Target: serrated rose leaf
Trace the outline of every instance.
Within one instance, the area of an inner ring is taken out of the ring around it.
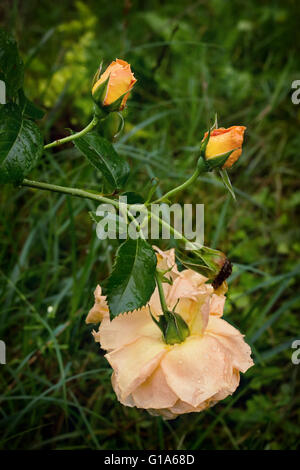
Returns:
[[[0,80],[3,80],[5,82],[6,90],[6,95],[7,99],[12,98],[16,95],[17,91],[21,88],[23,84],[24,68],[22,60],[19,56],[18,49],[16,42],[12,36],[8,33],[2,29],[0,29]]]
[[[118,248],[112,273],[108,279],[106,285],[105,292],[111,316],[114,317],[121,313],[123,313],[138,309],[146,305],[150,298],[155,288],[156,255],[151,246],[144,239],[128,239]]]
[[[43,139],[39,129],[35,123],[29,119],[25,118],[18,106],[14,104],[8,104],[0,107],[0,183],[20,183],[36,164],[43,151]]]
[[[96,169],[100,171],[107,182],[113,189],[121,189],[126,183],[129,173],[129,166],[125,159],[117,154],[113,146],[109,141],[99,135],[96,131],[92,131],[74,141],[74,144]]]

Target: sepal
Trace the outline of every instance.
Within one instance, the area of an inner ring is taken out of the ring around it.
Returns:
[[[226,170],[222,169],[221,168],[219,172],[222,179],[224,185],[231,195],[234,200],[235,201],[236,201],[236,197],[228,174]]]
[[[221,169],[228,159],[233,152],[238,149],[234,149],[222,154],[221,154],[209,159],[206,159],[206,162],[209,167],[209,171],[211,171],[215,169]]]
[[[205,160],[205,154],[207,145],[210,138],[211,130],[210,128],[206,136],[201,143],[200,150],[200,154]]]
[[[123,98],[127,95],[128,91],[123,94],[116,100],[110,104],[105,106],[106,113],[107,112],[111,112],[120,111],[124,108],[122,108],[122,104]]]
[[[190,334],[189,328],[187,324],[182,317],[173,310],[171,311],[166,311],[163,315],[159,315],[158,321],[154,316],[151,311],[150,306],[148,306],[151,317],[154,322],[159,328],[161,330],[165,343],[172,345],[177,344],[183,342]]]
[[[157,268],[157,274],[160,278],[163,283],[168,283],[169,285],[173,285],[173,282],[172,278],[169,278],[165,275],[168,273],[173,270],[174,265],[171,266],[171,267],[165,270],[161,270]]]
[[[104,101],[107,93],[108,83],[109,85],[110,74],[106,80],[97,87],[92,93],[92,97],[94,102],[96,106],[100,111],[100,115],[104,115],[108,113],[120,111],[123,109],[122,104],[123,99],[127,95],[128,91],[124,93],[117,99],[113,102],[108,105],[104,105]]]
[[[221,170],[226,162],[230,156],[236,149],[231,150],[225,153],[221,154],[209,159],[206,158],[205,154],[206,148],[210,133],[210,130],[208,134],[208,135],[205,139],[205,141],[201,144],[200,151],[200,156],[197,163],[197,166],[201,173],[208,172],[210,172],[216,169],[220,169]]]
[[[98,106],[102,108],[103,107],[103,103],[106,95],[109,81],[110,76],[108,76],[106,80],[101,83],[95,90],[96,91],[92,91],[92,96],[94,103]]]
[[[92,83],[92,89],[93,87],[97,82],[100,78],[103,64],[103,61],[101,61],[101,62],[98,69],[97,70],[93,78]]]
[[[167,319],[167,324],[164,336],[166,343],[171,345],[180,343],[184,341],[190,334],[189,328],[187,324],[181,316],[174,311],[168,312]]]

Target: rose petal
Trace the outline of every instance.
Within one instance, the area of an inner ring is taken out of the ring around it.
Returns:
[[[208,335],[204,335],[202,338],[198,336],[190,336],[182,343],[173,347],[163,359],[161,363],[168,384],[180,399],[195,407],[215,394],[224,387],[224,385],[231,381],[232,373],[231,355],[227,349],[222,347],[216,339]]]
[[[251,367],[255,364],[254,363],[251,357],[251,349],[249,345],[244,341],[243,337],[233,336],[218,336],[217,338],[231,353],[233,357],[232,363],[235,368],[244,373]]]
[[[178,398],[176,394],[171,390],[167,383],[166,379],[162,370],[159,366],[137,389],[132,392],[133,399],[137,407],[146,409],[149,408],[166,408],[174,405]]]
[[[254,363],[251,357],[251,349],[249,345],[245,342],[244,337],[239,331],[224,320],[220,318],[216,317],[210,317],[208,325],[204,335],[209,335],[216,338],[220,343],[230,351],[232,358],[233,367],[241,371],[242,372],[246,372]]]
[[[225,153],[231,150],[237,149],[230,155],[229,159],[225,162],[224,168],[230,168],[240,156],[242,152],[242,146],[243,142],[244,134],[246,127],[242,126],[233,126],[227,129],[221,128],[216,129],[211,132],[209,141],[208,142],[205,155],[207,159],[209,159],[221,154]],[[208,134],[206,132],[205,136]]]
[[[109,77],[106,95],[104,99],[104,105],[108,105],[112,103],[125,93],[126,93],[122,100],[122,109],[125,106],[129,93],[136,81],[135,77],[131,71],[130,64],[117,58],[115,62],[114,60],[107,68],[96,83],[95,82],[92,92],[93,94],[101,84]]]
[[[185,298],[181,298],[176,308],[176,312],[181,315],[188,325],[190,330],[190,334],[193,335],[198,334],[202,335],[205,330],[208,323],[209,318],[209,314],[210,296],[206,294],[199,296],[197,300],[192,300]]]
[[[132,343],[105,355],[106,358],[114,370],[116,375],[116,379],[120,390],[120,396],[123,400],[149,377],[158,365],[161,359],[165,354],[167,350],[166,346],[161,340],[145,337],[141,337]]]
[[[235,335],[243,337],[239,330],[234,327],[226,321],[224,319],[211,315],[210,315],[208,323],[206,330],[206,332],[211,332],[215,334],[227,336]]]
[[[238,370],[234,369],[233,371],[232,378],[231,382],[228,384],[221,390],[211,398],[214,401],[219,401],[224,399],[229,395],[230,395],[235,391],[239,384],[240,380],[240,375]]]
[[[202,334],[207,325],[209,313],[209,299],[213,292],[213,289],[211,285],[205,284],[207,278],[197,273],[190,270],[185,270],[180,273],[180,275],[173,283],[167,294],[166,299],[168,307],[172,310],[178,301],[176,308],[176,312],[179,313],[188,324],[190,328],[191,334]]]
[[[110,322],[109,319],[105,319],[101,324],[99,330],[102,349],[111,350],[123,347],[123,346],[132,342],[142,336],[148,336],[158,340],[161,338],[161,331],[153,321],[150,315],[148,308],[143,308],[140,310],[122,314],[119,315]]]
[[[190,270],[185,270],[181,272],[179,277],[175,279],[172,286],[168,293],[167,299],[167,304],[171,307],[176,303],[179,298],[188,298],[196,300],[199,295],[207,295],[213,292],[213,289],[211,285],[205,284],[207,278],[197,273]]]
[[[104,317],[105,317],[109,316],[109,312],[108,307],[106,301],[106,297],[101,295],[101,288],[99,284],[94,291],[95,302],[94,306],[90,310],[86,319],[86,323],[98,323],[102,321]]]
[[[211,316],[212,315],[221,316],[223,315],[223,311],[226,298],[224,295],[219,295],[213,294],[211,298],[210,304],[210,308],[209,308]]]
[[[99,330],[97,331],[93,330],[92,333],[95,342],[99,342],[100,344],[100,335]]]
[[[157,246],[153,245],[152,248],[156,251],[157,257],[157,268],[162,271],[165,271],[171,268],[170,273],[177,275],[179,275],[179,272],[176,264],[175,255],[175,251],[176,250],[172,249],[165,251],[160,250]]]
[[[199,405],[196,407],[194,407],[187,403],[181,400],[178,400],[177,402],[170,410],[173,414],[178,415],[186,413],[194,412],[198,412],[203,410],[209,407],[207,401],[203,402]]]
[[[135,403],[134,402],[131,394],[129,395],[124,399],[122,398],[119,386],[117,381],[115,372],[112,373],[111,380],[112,386],[118,398],[118,399],[124,406],[135,407]]]

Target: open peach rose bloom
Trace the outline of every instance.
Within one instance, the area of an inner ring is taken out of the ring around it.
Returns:
[[[180,314],[189,326],[190,334],[182,343],[171,345],[165,343],[160,330],[151,318],[148,306],[138,311],[122,314],[110,321],[108,307],[99,285],[95,292],[95,304],[88,314],[87,323],[101,323],[98,331],[93,331],[94,339],[108,352],[105,356],[113,369],[112,384],[119,401],[126,406],[142,408],[154,415],[161,415],[166,419],[173,419],[181,414],[205,410],[233,393],[239,385],[239,374],[248,370],[253,364],[250,347],[245,342],[241,333],[222,318],[225,299],[225,295],[216,293],[205,277],[189,269],[179,272],[175,263],[175,255],[174,250],[163,252],[156,248],[159,269],[164,270],[171,269],[166,275],[173,281],[172,285],[164,283],[164,290],[168,308],[172,309],[178,300],[176,312]],[[157,287],[148,303],[152,313],[156,318],[162,313]]]

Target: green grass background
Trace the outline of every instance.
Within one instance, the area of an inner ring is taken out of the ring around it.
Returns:
[[[205,243],[223,250],[234,263],[225,316],[244,333],[253,350],[255,365],[243,377],[236,393],[206,412],[187,415],[170,422],[149,416],[145,411],[123,407],[117,401],[110,385],[110,369],[84,321],[93,300],[93,288],[110,272],[115,246],[97,239],[88,211],[96,208],[94,203],[61,195],[10,187],[1,187],[0,256],[0,338],[7,344],[7,364],[0,367],[0,449],[295,449],[299,442],[299,365],[293,365],[291,344],[299,335],[299,252],[299,189],[300,107],[291,103],[291,82],[300,78],[299,47],[299,2],[293,0],[279,1],[206,0],[198,1],[76,1],[52,2],[48,0],[12,1],[2,0],[0,6],[1,25],[15,33],[26,68],[26,86],[29,97],[48,112],[40,124],[48,141],[68,134],[68,128],[81,129],[91,117],[90,87],[92,78],[101,60],[106,64],[117,57],[130,61],[138,81],[128,105],[125,130],[116,146],[132,166],[128,189],[144,193],[148,181],[155,176],[161,180],[158,194],[184,181],[193,171],[201,138],[217,112],[220,126],[247,125],[247,135],[242,158],[230,173],[237,195],[236,205],[215,175],[205,176],[178,198],[184,202],[205,203]],[[101,189],[102,179],[69,144],[44,155],[30,178],[65,185]]]

